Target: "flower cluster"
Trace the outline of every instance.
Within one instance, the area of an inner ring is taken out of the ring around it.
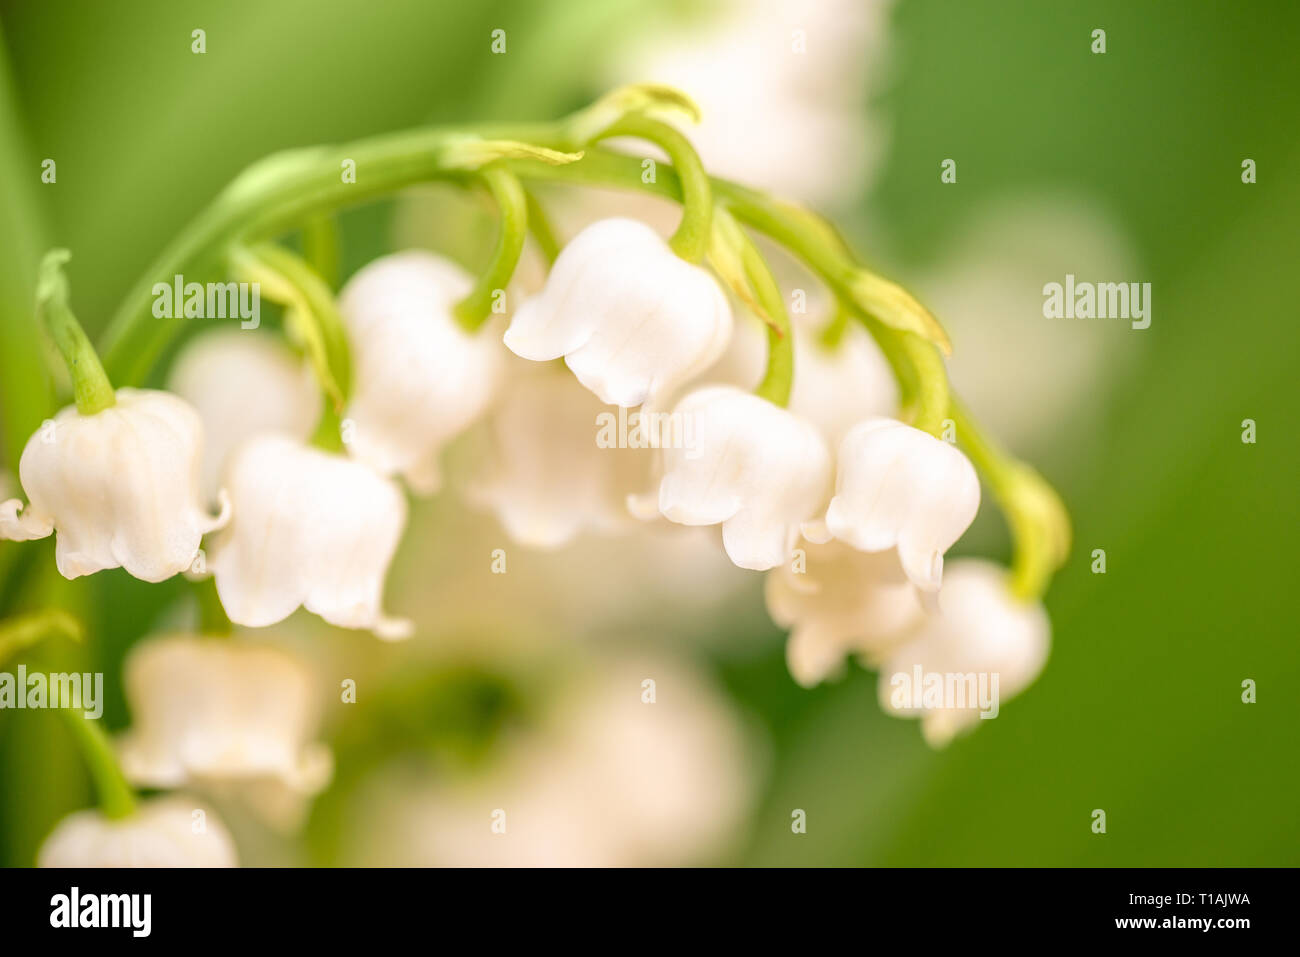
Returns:
[[[449,170],[477,174],[502,209],[497,257],[480,278],[432,252],[411,250],[384,256],[359,270],[336,295],[312,266],[277,246],[229,249],[233,270],[259,279],[285,308],[285,329],[300,351],[241,332],[202,336],[183,349],[166,392],[112,387],[69,312],[60,256],[46,264],[38,305],[68,358],[78,399],[30,439],[18,469],[27,498],[0,504],[0,538],[57,537],[57,567],[68,579],[117,566],[146,581],[211,575],[224,617],[249,629],[276,625],[301,608],[336,626],[402,639],[414,626],[383,611],[384,583],[407,524],[407,495],[439,491],[443,449],[481,422],[489,450],[465,497],[497,515],[508,536],[523,546],[554,548],[589,530],[613,534],[638,520],[717,527],[722,549],[737,567],[765,572],[771,618],[789,630],[789,671],[804,686],[824,680],[851,655],[880,670],[882,704],[891,713],[921,717],[927,741],[943,743],[981,712],[979,701],[904,700],[888,693],[895,672],[992,675],[1002,696],[1030,684],[1045,662],[1049,626],[1038,600],[1065,544],[1065,520],[1051,491],[1030,470],[998,453],[949,394],[940,352],[949,346],[936,320],[900,288],[858,266],[830,228],[806,211],[709,179],[683,136],[653,115],[685,100],[659,90],[633,89],[571,118],[551,144],[451,140],[438,155]],[[136,648],[126,675],[137,724],[119,744],[128,779],[152,787],[203,787],[217,779],[306,797],[325,785],[330,757],[311,744],[305,680],[295,660],[238,643],[174,635]],[[580,179],[589,162],[619,163],[596,144],[609,136],[637,136],[662,146],[673,161],[683,207],[681,227],[667,240],[642,222],[615,217],[590,223],[559,250],[542,286],[511,310],[507,291],[535,205],[519,182],[533,163]],[[945,573],[945,555],[971,525],[981,501],[975,458],[1009,516],[1019,551],[1013,571],[963,559]],[[774,275],[742,224],[763,229],[828,281],[834,304],[824,317],[790,316]],[[91,841],[113,859],[137,856],[129,830],[117,823]],[[760,329],[768,350],[757,384],[732,375]],[[604,417],[628,427],[615,443],[599,439]],[[80,821],[46,856],[81,840],[90,824]],[[221,859],[217,841],[203,846],[209,861]]]

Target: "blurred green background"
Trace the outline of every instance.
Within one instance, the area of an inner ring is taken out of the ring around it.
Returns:
[[[1066,3],[901,1],[888,17],[894,79],[872,98],[893,126],[881,173],[859,208],[841,211],[851,237],[889,236],[888,248],[861,247],[904,282],[930,268],[944,240],[995,198],[1063,186],[1091,196],[1131,237],[1144,271],[1155,292],[1152,328],[1140,333],[1113,325],[1123,369],[1078,396],[1078,410],[1018,450],[1060,487],[1075,519],[1077,546],[1046,600],[1054,628],[1052,657],[1041,679],[986,726],[937,754],[926,749],[914,724],[880,714],[873,675],[854,668],[846,680],[804,692],[787,677],[780,634],[764,618],[757,589],[748,614],[700,621],[700,633],[744,629],[696,649],[739,706],[758,721],[772,744],[767,787],[731,863],[763,864],[984,865],[1279,865],[1300,863],[1297,751],[1300,711],[1293,544],[1298,522],[1295,364],[1300,358],[1300,316],[1290,282],[1300,250],[1300,5],[1293,3]],[[53,243],[71,247],[74,306],[93,336],[161,245],[246,163],[277,149],[436,122],[554,117],[601,93],[616,43],[660,19],[704,16],[683,3],[613,2],[380,3],[43,0],[0,4],[4,62],[0,71],[0,416],[5,468],[14,473],[23,442],[55,407],[31,319],[32,281],[38,256]],[[115,571],[68,583],[52,577],[52,546],[0,543],[0,615],[59,601],[91,622],[88,646],[61,655],[108,673],[110,729],[128,721],[116,684],[122,654],[185,588],[179,581],[150,587]],[[0,713],[0,863],[24,866],[58,817],[90,802],[87,780],[59,722],[30,713]],[[514,693],[501,679],[473,670],[426,676],[400,693],[414,716],[392,706],[367,717],[386,746],[466,734],[485,741]],[[347,269],[389,249],[389,204],[345,216]],[[958,550],[1007,557],[1005,534],[991,517]],[[364,734],[337,728],[341,787],[355,774]],[[328,794],[308,834],[310,859],[331,861]],[[959,156],[959,186],[940,186],[939,160]],[[510,53],[492,57],[487,38],[494,27],[508,29]],[[40,184],[40,159],[57,158],[58,184]],[[790,834],[790,809],[808,811],[808,834]],[[208,53],[190,53],[190,30],[207,30]],[[1107,574],[1090,573],[1089,552],[1106,548]],[[1089,33],[1107,29],[1107,53],[1089,53]],[[1242,419],[1257,420],[1258,444],[1241,443]],[[1258,184],[1240,182],[1244,157],[1258,162]],[[1106,809],[1108,833],[1090,832],[1092,809]],[[1258,682],[1258,704],[1241,703],[1241,682]],[[1058,348],[1073,348],[1064,323]]]

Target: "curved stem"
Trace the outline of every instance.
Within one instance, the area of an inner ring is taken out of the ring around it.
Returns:
[[[756,389],[756,394],[783,408],[788,405],[793,382],[794,366],[794,340],[791,324],[780,289],[762,253],[742,229],[736,233],[743,238],[741,245],[742,264],[759,306],[763,309],[767,319],[768,359],[764,377]]]
[[[540,202],[532,191],[526,191],[528,228],[548,264],[553,264],[557,258],[560,250],[560,244],[550,220]]]
[[[350,349],[345,328],[332,291],[316,271],[298,255],[273,243],[261,243],[252,248],[234,247],[229,258],[233,272],[258,286],[271,300],[285,306],[285,323],[301,342],[312,363],[323,391],[331,400],[336,411],[342,411],[350,396],[352,381]]]
[[[122,772],[108,737],[100,728],[97,720],[88,718],[73,710],[60,707],[59,712],[76,738],[95,785],[101,811],[110,819],[120,819],[129,816],[135,811],[136,803],[135,794]]]
[[[942,358],[934,345],[911,333],[902,333],[901,338],[901,349],[909,361],[915,374],[915,415],[912,425],[916,428],[939,437],[944,419],[948,416],[950,403],[948,379]]]
[[[114,391],[96,352],[69,306],[69,287],[63,267],[72,257],[67,249],[55,249],[47,253],[39,268],[36,293],[36,312],[64,360],[71,378],[76,406],[82,415],[93,415],[113,406],[116,401]]]
[[[491,314],[494,300],[507,286],[517,266],[528,231],[528,198],[518,178],[501,164],[493,164],[483,168],[479,174],[496,202],[501,214],[501,219],[496,249],[492,261],[469,294],[454,306],[454,316],[470,332],[476,331]]]
[[[683,215],[678,228],[669,241],[669,245],[684,260],[697,264],[703,261],[709,244],[713,206],[711,181],[698,155],[688,139],[672,126],[645,116],[636,114],[623,117],[599,134],[596,140],[625,136],[647,140],[661,147],[668,155],[679,180],[682,197]]]
[[[951,415],[956,426],[958,441],[985,479],[1006,517],[1012,535],[1014,551],[1010,586],[1013,594],[1025,601],[1037,600],[1044,593],[1052,575],[1068,556],[1071,533],[1068,515],[1057,494],[1036,470],[1006,454],[982,432],[965,406],[954,398],[951,405]]]

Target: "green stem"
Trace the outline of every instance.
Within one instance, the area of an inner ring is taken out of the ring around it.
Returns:
[[[341,268],[340,236],[337,219],[331,215],[320,214],[312,217],[303,225],[303,257],[315,272],[331,290],[338,288]]]
[[[548,264],[553,264],[559,255],[560,245],[550,220],[533,191],[526,191],[528,228]]]
[[[1068,555],[1071,534],[1067,512],[1055,492],[1036,470],[1006,454],[984,434],[963,404],[953,398],[950,413],[956,426],[958,442],[984,478],[1005,516],[1012,536],[1014,549],[1010,586],[1012,593],[1025,601],[1037,600],[1045,591],[1052,575]]]
[[[937,437],[941,434],[944,419],[949,415],[950,393],[948,380],[942,358],[934,345],[912,333],[901,333],[901,349],[910,362],[915,375],[916,392],[915,397],[915,413],[912,426]]]
[[[754,392],[784,409],[788,404],[794,375],[794,340],[790,319],[779,287],[762,253],[742,229],[736,233],[741,237],[741,260],[754,295],[767,317],[768,361],[764,377]]]
[[[36,291],[36,312],[64,360],[71,378],[76,406],[82,415],[93,415],[113,406],[116,401],[114,391],[97,354],[69,306],[69,286],[62,267],[72,258],[67,249],[55,249],[47,253],[40,265]]]
[[[501,219],[496,249],[491,262],[468,295],[454,307],[454,314],[463,327],[471,332],[478,330],[491,314],[494,301],[499,293],[506,289],[517,266],[528,231],[528,198],[518,178],[504,166],[495,163],[483,168],[479,174],[496,202],[501,214]]]
[[[332,291],[316,271],[303,259],[289,250],[272,243],[261,243],[252,248],[235,247],[231,254],[232,271],[247,281],[256,282],[263,293],[286,308],[286,324],[302,344],[311,361],[323,391],[333,403],[335,411],[342,411],[350,397],[352,380],[350,349],[345,328]]]
[[[88,718],[70,709],[60,708],[59,712],[77,740],[95,785],[101,811],[110,819],[120,819],[130,816],[136,809],[135,794],[122,772],[108,737],[101,729],[97,720]]]
[[[690,263],[702,263],[708,250],[713,210],[713,200],[711,180],[689,139],[669,124],[636,114],[623,117],[599,134],[595,140],[626,136],[644,139],[659,146],[668,154],[679,181],[682,195],[683,215],[677,230],[669,240],[669,244],[676,254]]]

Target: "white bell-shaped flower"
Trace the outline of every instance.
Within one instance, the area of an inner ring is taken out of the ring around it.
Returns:
[[[562,357],[579,380],[605,403],[631,408],[666,394],[712,364],[721,354],[732,332],[732,314],[722,289],[709,271],[680,259],[652,228],[634,219],[613,218],[598,221],[582,231],[559,254],[541,294],[522,303],[503,338],[508,348],[525,359],[544,361]]]
[[[813,523],[804,531],[813,540],[824,541],[828,534],[868,553],[896,548],[904,571],[916,586],[930,593],[940,588],[944,554],[971,525],[980,504],[980,486],[974,467],[964,454],[948,443],[893,419],[873,419],[855,425],[845,436],[839,448],[836,493],[829,506],[824,524]]]
[[[803,687],[811,687],[840,671],[847,655],[856,655],[873,666],[903,639],[924,614],[917,593],[901,569],[896,552],[863,553],[835,541],[824,545],[804,543],[793,559],[769,571],[764,584],[768,612],[776,624],[791,631],[786,646],[787,664],[793,678]]]
[[[45,868],[204,867],[220,868],[237,866],[237,856],[230,833],[212,811],[184,797],[171,795],[142,802],[130,816],[111,820],[97,810],[82,810],[64,818],[44,842],[37,855],[38,866]]]
[[[767,570],[787,561],[801,524],[822,507],[829,492],[831,471],[829,451],[815,426],[755,395],[730,386],[709,386],[686,395],[671,413],[675,440],[662,449],[664,473],[658,488],[658,511],[669,520],[683,525],[722,525],[723,546],[734,564],[746,569]],[[645,501],[633,501],[633,510],[645,515]]]
[[[264,331],[256,332],[234,329],[224,329],[200,334],[185,345],[168,375],[167,388],[195,406],[203,423],[205,440],[200,484],[207,501],[216,499],[220,477],[229,456],[243,441],[262,432],[275,432],[306,440],[311,434],[321,414],[322,398],[309,364]]]
[[[116,404],[93,415],[81,415],[73,405],[63,409],[28,441],[20,460],[20,478],[30,503],[25,509],[17,498],[0,503],[0,539],[29,540],[57,533],[56,562],[60,574],[70,579],[119,566],[138,579],[159,582],[191,567],[204,534],[224,526],[228,517],[226,502],[215,519],[203,508],[198,487],[204,434],[198,413],[183,400],[166,392],[123,388],[116,391]]]
[[[523,367],[513,379],[489,419],[490,435],[486,466],[465,491],[472,503],[492,510],[514,542],[537,548],[559,548],[586,530],[608,534],[633,524],[626,507],[627,495],[645,487],[651,463],[650,451],[627,446],[638,439],[638,413],[606,407],[562,369],[518,363]]]
[[[1050,642],[1050,622],[1042,604],[1021,602],[1009,592],[1007,571],[993,562],[961,558],[951,564],[938,597],[938,610],[928,614],[911,638],[891,654],[879,673],[878,690],[881,707],[900,716],[921,717],[924,738],[933,746],[943,746],[962,729],[998,715],[1000,704],[1022,691],[1037,678],[1047,660]]]
[[[397,485],[358,462],[313,448],[282,436],[264,435],[253,438],[234,453],[223,483],[233,504],[234,520],[213,542],[210,566],[223,607],[233,623],[254,627],[270,626],[286,618],[300,605],[339,627],[369,629],[383,639],[405,638],[410,632],[410,622],[388,618],[381,610],[384,580],[406,522],[406,503]]]
[[[352,396],[344,417],[351,422],[344,435],[351,453],[384,475],[402,475],[414,491],[428,495],[441,485],[438,458],[443,445],[462,432],[486,410],[499,385],[505,356],[497,335],[487,328],[471,334],[453,316],[453,306],[471,290],[474,280],[458,266],[428,251],[410,250],[376,259],[351,278],[340,293],[339,307],[349,335],[354,373]]]
[[[133,720],[131,728],[117,742],[122,771],[133,784],[154,788],[211,787],[250,792],[250,803],[260,808],[268,791],[282,791],[284,799],[274,803],[274,810],[285,810],[285,821],[298,816],[290,811],[304,808],[304,799],[324,788],[332,773],[332,757],[327,747],[313,739],[321,720],[310,671],[293,656],[271,647],[228,638],[204,638],[180,634],[151,639],[132,648],[124,664],[124,684]]]

